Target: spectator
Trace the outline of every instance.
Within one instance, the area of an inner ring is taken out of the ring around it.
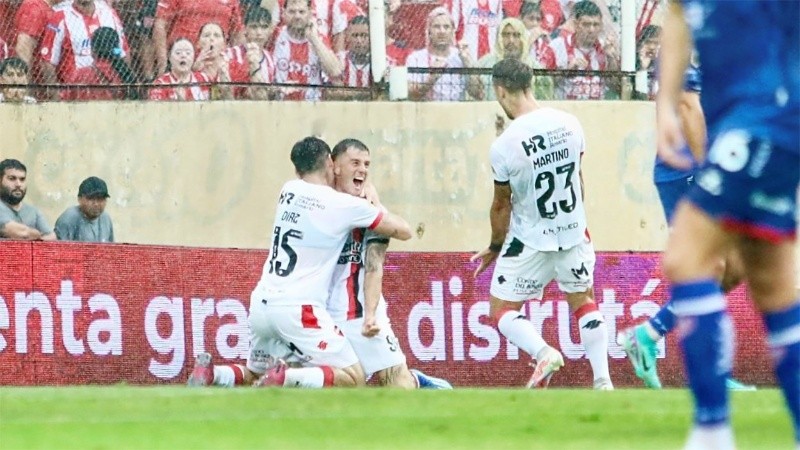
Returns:
[[[331,48],[327,38],[318,31],[317,26],[310,15],[310,0],[287,0],[283,12],[285,25],[280,29],[276,38],[273,54],[273,59],[276,65],[276,72],[275,81],[279,83],[320,86],[326,81],[339,78],[342,74],[342,68],[341,64]],[[283,98],[290,100],[299,100],[303,99],[317,101],[322,97],[319,88],[290,88],[283,91]]]
[[[158,4],[153,31],[153,39],[155,46],[157,65],[157,73],[162,74],[166,71],[167,59],[167,50],[175,40],[181,37],[188,37],[199,36],[202,27],[209,23],[215,23],[221,28],[223,36],[232,36],[232,45],[239,45],[244,43],[244,34],[241,9],[239,0],[160,0]]]
[[[463,42],[456,48],[454,23],[450,15],[444,7],[438,7],[430,11],[427,20],[427,47],[416,51],[409,55],[406,62],[407,67],[424,68],[453,68],[474,67],[475,63],[472,59],[467,45]],[[409,74],[409,96],[413,100],[454,101],[465,100],[467,91],[475,99],[483,99],[483,86],[478,75],[468,75],[433,73],[429,74]]]
[[[333,82],[337,85],[356,88],[369,88],[372,84],[369,26],[369,19],[365,16],[356,16],[349,24],[347,30],[347,51],[340,52],[338,56],[343,68],[342,76]],[[371,92],[348,90],[332,90],[325,93],[327,97],[339,100],[365,100],[371,97]]]
[[[396,9],[398,5],[388,1],[385,5],[385,19],[386,41],[386,48],[387,62],[389,67],[393,67],[404,66],[410,50],[404,43],[393,38],[391,31],[395,25],[394,20]]]
[[[30,79],[35,85],[43,81],[38,59],[33,57],[40,54],[46,26],[50,17],[53,13],[53,6],[61,2],[61,0],[24,0],[20,6],[14,18],[14,26],[16,33],[15,51],[17,56],[23,59],[30,69]]]
[[[55,233],[58,240],[90,242],[114,242],[113,224],[111,218],[105,209],[109,196],[106,183],[100,178],[93,176],[84,180],[80,185],[78,191],[78,205],[69,207],[60,215],[55,224]]]
[[[275,65],[271,55],[265,48],[273,32],[272,16],[269,10],[258,7],[249,9],[245,16],[245,34],[246,44],[228,48],[225,57],[228,62],[231,81],[239,83],[272,83],[275,78]],[[234,97],[264,100],[276,95],[271,89],[263,86],[234,87]]]
[[[495,64],[504,59],[509,58],[520,60],[530,67],[536,67],[537,63],[531,56],[528,46],[527,31],[523,22],[514,18],[505,18],[498,28],[498,34],[493,51],[482,58],[478,63],[478,67],[487,68],[493,68]],[[533,77],[532,82],[536,99],[552,99],[553,93],[553,83],[551,77]],[[484,83],[485,100],[496,100],[491,74],[483,77]]]
[[[656,25],[648,25],[643,28],[640,38],[637,43],[637,47],[636,70],[640,70],[653,71],[656,58],[660,47],[661,35],[661,27]]]
[[[453,16],[457,39],[467,44],[472,59],[476,61],[489,53],[494,47],[499,24],[502,18],[502,0],[453,0]]]
[[[359,15],[366,15],[365,11],[356,0],[310,0],[309,5],[312,20],[315,21],[317,30],[330,44],[335,54],[345,50],[345,41],[346,36],[345,32],[350,20]],[[286,7],[287,0],[276,1],[276,6],[273,12],[277,17],[281,17],[285,20],[285,16],[284,11]]]
[[[56,240],[55,235],[41,212],[34,206],[23,202],[27,189],[26,185],[27,169],[20,161],[13,159],[5,159],[0,164],[0,238],[23,240]]]
[[[136,83],[136,77],[122,56],[122,52],[120,38],[115,29],[108,27],[100,27],[95,30],[91,39],[91,51],[93,62],[91,66],[82,68],[76,70],[73,78],[68,81],[72,84],[90,85],[92,88],[76,89],[71,89],[62,94],[62,99],[69,100],[118,100],[136,97],[135,92],[129,89],[119,87],[119,85]],[[118,87],[105,89],[96,87],[102,85],[109,85]]]
[[[15,15],[20,3],[20,0],[0,0],[0,26],[0,40],[10,43],[13,42],[15,33],[13,27],[13,21],[6,19],[7,18],[13,18]]]
[[[16,57],[12,57],[0,61],[0,85],[26,85],[29,83],[28,74],[28,65],[20,58]],[[0,103],[28,103],[26,104],[36,103],[35,99],[29,96],[27,88],[15,87],[4,87],[0,89]]]
[[[549,45],[550,41],[550,36],[548,31],[543,27],[542,18],[542,13],[539,4],[525,1],[521,7],[521,19],[528,33],[528,46],[531,56],[536,64],[533,68],[545,68],[544,63],[544,56]]]
[[[76,79],[76,73],[79,69],[92,67],[94,63],[91,47],[91,34],[100,27],[114,28],[120,39],[120,57],[127,59],[129,51],[122,24],[116,13],[105,1],[95,0],[73,0],[56,6],[45,30],[40,53],[42,74],[43,79],[47,84],[70,83]],[[56,91],[51,91],[49,95],[51,99],[57,99],[60,94]],[[68,92],[63,94],[69,96]]]
[[[604,47],[598,38],[603,30],[603,19],[600,9],[592,1],[586,0],[575,4],[574,15],[576,29],[575,33],[568,33],[553,40],[543,56],[546,68],[551,69],[584,70],[614,70],[618,68],[617,51],[610,47]],[[597,75],[571,77],[557,82],[558,97],[562,99],[604,99],[607,91],[606,83]]]
[[[203,25],[200,31],[196,45],[196,49],[198,55],[193,67],[194,70],[201,70],[212,82],[231,83],[230,69],[229,64],[225,57],[226,49],[226,41],[223,29],[219,24],[211,22]],[[218,85],[214,84],[211,88],[209,97],[213,100],[223,99],[228,100],[233,98],[232,87],[229,85]]]
[[[156,65],[155,50],[152,36],[158,0],[119,0],[114,2],[114,6],[123,22],[131,49],[132,68],[142,80],[152,80],[157,77],[155,69]]]
[[[170,50],[168,72],[154,81],[155,85],[193,84],[191,86],[173,87],[155,87],[150,90],[149,97],[152,100],[162,101],[166,100],[181,101],[190,100],[195,101],[208,100],[210,96],[210,84],[202,85],[198,83],[210,83],[211,79],[202,71],[192,71],[195,54],[194,46],[188,39],[182,38],[173,42]]]

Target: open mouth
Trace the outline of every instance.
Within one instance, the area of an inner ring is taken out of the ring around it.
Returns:
[[[360,191],[363,187],[364,183],[364,178],[360,177],[356,177],[353,179],[353,183],[356,188]]]

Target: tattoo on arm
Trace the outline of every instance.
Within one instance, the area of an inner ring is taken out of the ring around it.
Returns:
[[[386,252],[388,247],[388,242],[380,241],[369,242],[367,246],[365,266],[366,272],[376,272],[382,270],[385,259]]]

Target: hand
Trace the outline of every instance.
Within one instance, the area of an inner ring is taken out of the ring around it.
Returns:
[[[194,71],[198,71],[203,69],[208,63],[214,59],[213,50],[212,48],[201,49],[201,50],[194,63],[192,69]]]
[[[474,277],[476,278],[498,258],[499,252],[495,252],[491,250],[488,247],[483,250],[475,254],[470,258],[470,263],[480,259],[480,264],[478,268],[474,271]]]
[[[657,153],[664,161],[668,165],[675,168],[687,170],[692,168],[693,162],[691,158],[685,155],[680,152],[684,144],[684,140],[680,125],[680,121],[677,114],[673,108],[664,105],[657,108]]]
[[[370,181],[365,181],[364,185],[360,196],[368,201],[373,205],[378,206],[376,207],[381,207],[379,196],[375,187]]]
[[[370,317],[366,316],[365,315],[364,320],[362,327],[362,335],[369,338],[374,337],[380,332],[380,327],[377,325],[375,316]]]
[[[471,57],[469,44],[464,40],[460,41],[462,42],[457,43],[457,47],[459,55],[461,59],[465,66],[467,66],[467,61],[471,61]]]
[[[304,30],[304,37],[310,41],[318,40],[319,36],[317,24],[315,19],[311,18],[308,23]]]
[[[263,51],[256,42],[248,42],[245,46],[246,55],[251,72],[252,71],[256,70],[260,65],[263,57],[264,59]]]

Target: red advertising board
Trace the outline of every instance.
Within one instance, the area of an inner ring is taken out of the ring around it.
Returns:
[[[151,246],[5,242],[0,242],[0,370],[0,385],[74,384],[127,382],[136,384],[185,383],[195,354],[209,350],[217,362],[244,362],[248,344],[246,320],[250,292],[258,280],[266,254],[263,250],[207,249]],[[391,253],[387,261],[384,288],[395,333],[400,338],[410,366],[450,380],[457,386],[523,386],[530,374],[529,357],[501,337],[488,318],[489,272],[474,280],[468,253]],[[617,386],[639,385],[621,349],[612,341],[616,331],[652,315],[665,300],[666,290],[659,269],[658,253],[599,253],[595,273],[596,300],[608,323],[610,335],[609,357],[613,380]],[[524,310],[550,344],[564,352],[568,364],[553,380],[551,386],[591,386],[591,371],[580,344],[578,332],[563,297],[553,284],[547,288],[544,300],[529,302]],[[773,380],[761,322],[742,288],[728,296],[738,335],[735,371],[737,378],[749,383],[771,384]],[[661,348],[660,375],[667,386],[683,385],[682,363],[674,335]]]

